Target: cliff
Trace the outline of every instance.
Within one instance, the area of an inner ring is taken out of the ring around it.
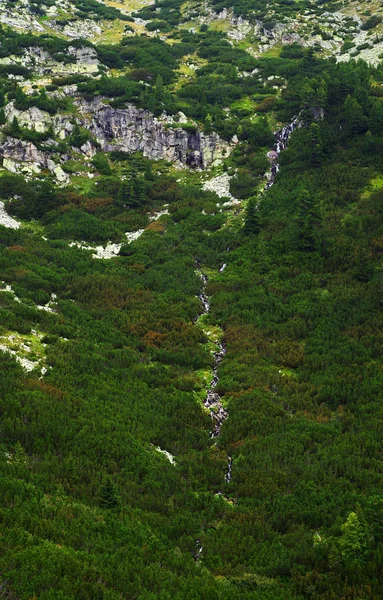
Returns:
[[[88,101],[83,98],[77,98],[73,101],[78,113],[74,117],[62,114],[53,116],[35,107],[22,111],[17,110],[12,102],[6,106],[5,112],[8,125],[16,117],[20,126],[42,133],[50,130],[54,136],[63,141],[70,136],[76,124],[89,130],[93,138],[104,152],[116,150],[132,153],[139,151],[146,157],[153,160],[164,159],[177,164],[194,168],[205,168],[222,159],[231,149],[216,133],[205,134],[196,128],[186,129],[180,124],[172,126],[145,110],[129,105],[122,109],[113,108],[98,98]],[[38,150],[32,142],[23,142],[7,136],[0,144],[0,155],[5,159],[4,166],[9,169],[15,171],[23,169],[24,165],[20,164],[18,169],[15,162],[47,167],[54,173],[56,167],[50,158],[50,152]],[[96,145],[90,141],[77,150],[90,157],[96,153]],[[60,162],[64,163],[68,158],[68,154],[61,154]],[[57,155],[56,142],[51,140],[51,146]]]

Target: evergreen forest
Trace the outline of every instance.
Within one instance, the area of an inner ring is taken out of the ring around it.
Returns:
[[[56,14],[57,28],[45,33],[4,25],[0,27],[0,321],[0,598],[7,600],[380,600],[383,596],[383,71],[381,60],[369,62],[355,56],[345,61],[323,54],[321,46],[295,42],[277,45],[264,52],[250,52],[244,41],[229,37],[224,26],[198,22],[199,3],[159,0],[154,4],[75,0],[72,16]],[[223,147],[220,157],[201,167],[113,145],[112,132],[102,140],[96,129],[100,101],[116,116],[131,106],[165,135],[188,135],[188,157],[198,142]],[[329,2],[232,0],[233,13],[272,32],[278,19],[294,19],[305,10],[334,14],[341,6]],[[107,28],[108,39],[68,38],[64,29],[79,22]],[[33,18],[46,23],[55,2],[29,1]],[[370,3],[361,28],[371,40],[380,22]],[[98,65],[93,73],[75,67],[80,51]],[[33,125],[34,114],[46,118],[46,127]],[[18,1],[7,0],[5,9],[14,15]],[[210,7],[217,15],[226,6],[214,0]],[[65,121],[66,135],[57,133]]]

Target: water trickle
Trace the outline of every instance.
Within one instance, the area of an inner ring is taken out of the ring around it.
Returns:
[[[198,562],[202,555],[203,549],[203,547],[200,539],[197,539],[195,544],[196,548],[196,550],[193,555],[196,562]]]
[[[231,481],[232,465],[232,457],[229,456],[228,459],[228,466],[227,471],[225,475],[225,482],[228,483]]]
[[[289,138],[291,134],[300,124],[299,119],[296,115],[290,123],[281,129],[274,132],[275,138],[275,143],[273,148],[268,154],[269,159],[271,163],[271,167],[268,176],[268,181],[263,189],[266,191],[273,185],[276,175],[279,171],[280,167],[278,162],[280,153],[287,148]]]
[[[204,402],[204,406],[209,409],[214,425],[210,433],[210,437],[215,438],[219,436],[222,425],[228,416],[227,412],[223,407],[221,398],[215,389],[219,381],[218,370],[218,366],[223,359],[226,353],[226,349],[223,343],[217,341],[218,350],[213,354],[214,362],[212,372],[212,377],[205,401]],[[205,290],[208,282],[207,276],[199,270],[199,274],[202,280],[203,285],[199,297],[203,306],[203,311],[199,316],[210,313],[210,305],[208,297]],[[197,262],[197,267],[201,267],[198,261]],[[221,267],[220,272],[224,269]]]
[[[210,438],[216,438],[220,435],[222,424],[228,417],[228,413],[223,407],[220,395],[217,393],[216,388],[219,382],[218,367],[226,354],[226,346],[221,342],[213,340],[217,347],[217,351],[213,354],[214,360],[212,371],[212,378],[208,388],[204,405],[209,410],[213,423],[213,427],[210,433]],[[206,293],[206,288],[208,281],[208,277],[201,271],[201,262],[197,259],[195,262],[198,274],[202,281],[202,287],[199,295],[203,308],[201,312],[194,321],[198,321],[203,315],[210,313],[210,305],[209,298]],[[196,549],[193,553],[193,558],[197,563],[202,558],[203,550],[202,542],[199,538],[195,544]],[[226,484],[231,480],[232,462],[232,458],[228,456],[228,467],[224,477]],[[224,262],[218,272],[223,272],[227,265]],[[230,247],[226,247],[226,253],[230,252]],[[216,495],[223,495],[220,490]]]
[[[228,413],[223,407],[220,395],[217,393],[216,388],[219,382],[218,367],[226,353],[226,349],[223,343],[214,341],[217,347],[217,351],[213,355],[214,361],[211,375],[212,377],[208,388],[204,405],[209,410],[213,423],[213,427],[209,434],[211,438],[216,438],[220,435],[222,424],[228,417]],[[202,281],[202,287],[199,295],[203,308],[196,321],[204,315],[209,313],[210,309],[209,299],[206,293],[206,287],[208,282],[208,278],[201,270],[201,266],[200,261],[196,260],[197,271]],[[198,563],[202,557],[203,553],[203,545],[199,538],[195,544],[195,550],[193,553],[194,560]],[[228,469],[224,478],[226,483],[231,480],[231,471],[232,459],[228,456]],[[226,266],[225,262],[219,270],[221,273]],[[222,492],[218,492],[218,495],[222,495]],[[230,250],[227,247],[227,252]]]

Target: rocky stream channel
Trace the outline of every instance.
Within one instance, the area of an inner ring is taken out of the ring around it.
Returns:
[[[226,348],[219,338],[212,338],[211,333],[207,327],[202,326],[210,342],[214,344],[216,349],[213,353],[213,366],[211,374],[211,379],[206,392],[206,397],[203,405],[209,410],[213,424],[210,434],[210,438],[218,438],[220,434],[223,422],[228,418],[228,413],[223,406],[220,395],[216,392],[216,387],[219,381],[218,368],[226,353]],[[195,322],[201,324],[201,319],[210,312],[210,302],[206,292],[206,288],[208,281],[207,275],[202,271],[200,262],[196,259],[197,272],[202,281],[202,287],[199,296],[203,308]],[[202,542],[199,538],[196,542],[196,549],[194,553],[194,559],[198,562],[202,556],[203,550]],[[229,455],[227,469],[224,479],[227,484],[231,479],[232,459]],[[225,262],[219,270],[220,273],[226,268]],[[217,493],[222,496],[222,491]]]
[[[280,167],[278,162],[280,153],[287,148],[289,138],[291,134],[300,124],[299,117],[295,116],[290,123],[281,129],[274,132],[275,139],[275,143],[272,149],[268,153],[268,157],[270,161],[271,165],[270,169],[267,175],[268,180],[263,191],[267,191],[274,183],[275,179]]]
[[[207,336],[210,342],[214,343],[217,349],[213,353],[214,360],[211,375],[211,380],[207,389],[204,405],[209,411],[213,422],[213,426],[210,432],[210,437],[217,439],[221,431],[222,425],[229,415],[223,406],[222,400],[216,389],[219,380],[218,369],[227,352],[225,345],[218,339],[212,339],[210,331],[204,328]],[[275,178],[279,170],[279,157],[281,152],[287,148],[289,137],[296,128],[300,126],[299,117],[295,116],[289,124],[274,132],[275,138],[275,143],[272,149],[268,152],[268,156],[270,163],[270,169],[266,175],[267,181],[260,195],[268,190],[274,184]],[[208,277],[202,270],[200,261],[196,259],[196,270],[202,281],[202,285],[199,296],[203,307],[195,322],[199,323],[203,316],[209,314],[210,310],[210,302],[206,290],[208,282]],[[232,476],[232,457],[228,455],[227,469],[224,478],[225,483],[230,483]],[[194,558],[197,562],[201,559],[203,551],[203,545],[199,538],[196,542],[196,549],[194,553]],[[225,262],[219,270],[219,274],[223,272],[227,266]],[[218,495],[224,495],[219,490]],[[227,248],[228,253],[231,248]]]
[[[219,437],[223,422],[228,418],[228,412],[224,409],[221,398],[216,391],[216,387],[219,381],[218,368],[226,353],[225,345],[220,340],[211,340],[218,347],[214,354],[214,362],[212,372],[212,378],[209,385],[206,398],[204,402],[204,406],[209,409],[213,422],[213,427],[210,433],[210,437],[215,438]],[[295,116],[290,123],[281,129],[274,132],[275,138],[275,144],[268,154],[271,166],[267,175],[267,182],[262,191],[267,191],[274,183],[275,177],[279,170],[279,163],[278,161],[280,153],[287,148],[289,138],[291,134],[300,124],[299,118]],[[196,260],[197,272],[201,278],[202,282],[202,287],[199,296],[203,307],[202,311],[197,318],[196,323],[204,315],[208,314],[210,310],[210,305],[209,298],[206,293],[206,288],[208,281],[208,277],[201,269],[200,261]],[[225,476],[225,481],[229,482],[231,478],[232,459],[228,456],[228,469]],[[227,267],[225,262],[219,270],[220,274]],[[226,252],[230,252],[229,247]],[[209,338],[209,332],[206,332]]]
[[[219,349],[214,353],[214,363],[212,371],[212,376],[205,401],[204,406],[209,409],[213,422],[213,428],[210,433],[210,437],[215,438],[219,436],[222,425],[228,415],[227,411],[223,408],[221,398],[215,389],[219,381],[218,370],[218,366],[223,359],[226,353],[226,349],[223,343],[219,341],[214,342]],[[206,286],[208,282],[207,276],[200,271],[198,271],[203,283],[201,292],[199,296],[203,306],[203,311],[200,315],[199,318],[203,315],[208,314],[210,310],[210,305],[208,297],[206,294]]]

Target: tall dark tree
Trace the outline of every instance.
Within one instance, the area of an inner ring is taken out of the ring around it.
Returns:
[[[298,204],[298,242],[300,250],[309,251],[315,249],[315,235],[314,233],[316,221],[316,215],[315,213],[313,199],[307,190],[303,189],[298,194],[297,202]]]
[[[125,207],[129,206],[134,199],[134,190],[132,178],[128,178],[124,179],[120,182],[120,185],[116,200],[117,205]]]
[[[101,487],[100,502],[101,507],[108,509],[113,509],[118,507],[119,503],[116,488],[112,480],[109,477]]]
[[[256,198],[250,198],[248,202],[246,210],[244,228],[244,232],[248,235],[254,234],[258,234],[260,230],[260,226],[259,213],[257,207]]]

